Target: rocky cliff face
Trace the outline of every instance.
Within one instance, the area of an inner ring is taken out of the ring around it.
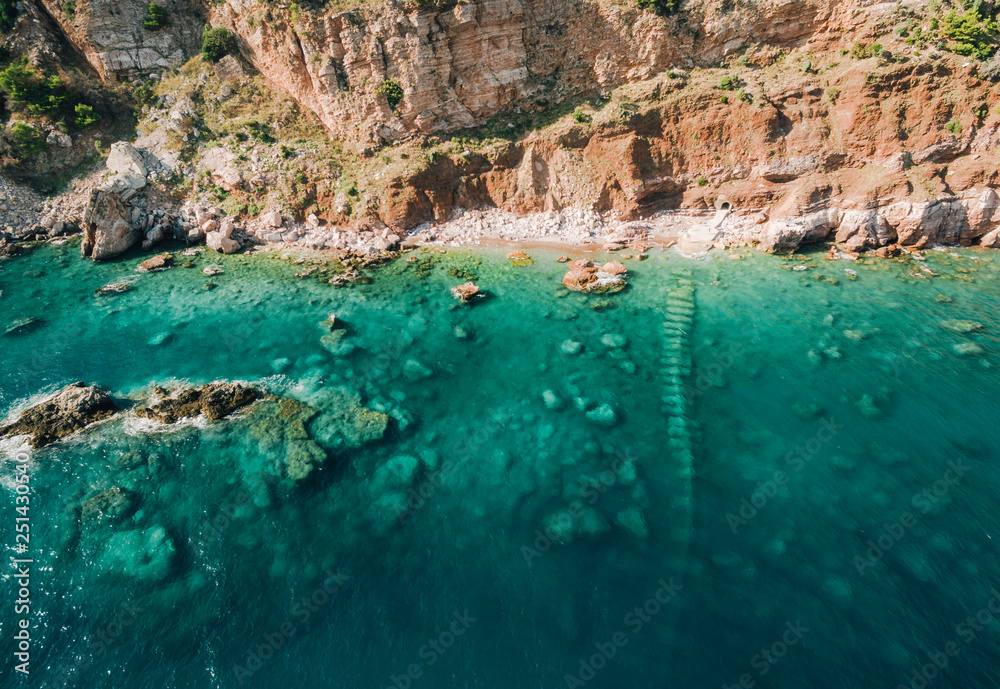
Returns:
[[[40,0],[59,28],[107,82],[161,72],[198,51],[200,16],[235,33],[240,53],[274,87],[315,113],[348,155],[334,165],[300,163],[282,168],[295,175],[300,206],[280,209],[294,217],[311,213],[333,224],[403,231],[430,220],[444,221],[459,207],[493,206],[517,213],[583,208],[624,218],[642,217],[662,208],[709,209],[723,196],[741,213],[757,220],[743,235],[775,251],[830,235],[854,248],[903,243],[995,241],[997,168],[1000,92],[984,62],[956,55],[937,28],[945,10],[931,4],[870,4],[863,0],[689,0],[670,18],[640,10],[629,0],[480,0],[415,4],[392,0],[340,11],[317,2],[290,4],[245,0],[225,0],[202,7],[194,0],[164,2],[172,22],[156,32],[142,28],[146,2],[80,0],[71,14],[53,0]],[[232,180],[258,180],[257,189],[273,184],[259,151],[222,132],[210,146],[195,142],[199,108],[227,108],[221,89],[211,103],[191,102],[181,133],[195,160],[224,152]],[[259,193],[228,181],[223,187],[257,206]],[[247,79],[219,76],[230,93],[248,85]]]
[[[76,0],[68,3],[55,0],[38,0],[39,5],[61,29],[70,42],[105,81],[113,82],[138,77],[143,78],[180,64],[200,49],[204,13],[200,2],[196,0],[160,0],[159,4],[167,11],[167,24],[155,30],[145,28],[142,22],[147,16],[148,1],[144,0]]]
[[[764,40],[776,46],[788,45],[816,32],[838,4],[833,0],[810,5],[769,0],[755,3],[752,10],[735,9],[721,16],[713,2],[691,2],[684,16],[662,18],[627,3],[598,2],[594,0],[481,0],[430,7],[396,2],[368,6],[349,12],[282,10],[254,0],[228,0],[212,9],[212,21],[232,29],[243,39],[243,52],[269,80],[315,111],[336,136],[369,144],[395,140],[418,132],[428,134],[478,126],[507,108],[545,109],[570,97],[649,78],[665,69],[715,61],[751,42]],[[377,87],[387,81],[397,82],[405,95],[394,109]]]

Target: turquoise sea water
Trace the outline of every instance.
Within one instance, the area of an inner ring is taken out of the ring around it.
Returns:
[[[73,244],[0,263],[0,326],[30,316],[39,321],[1,339],[0,414],[78,379],[102,386],[128,405],[157,384],[244,380],[323,410],[344,389],[392,418],[381,441],[333,452],[305,482],[291,486],[281,472],[289,449],[279,417],[253,409],[228,420],[164,427],[125,416],[31,454],[31,675],[14,673],[15,580],[3,583],[1,685],[9,687],[462,687],[486,689],[580,687],[996,687],[1000,673],[1000,560],[998,556],[1000,259],[985,251],[928,252],[926,261],[859,263],[754,255],[690,260],[665,251],[629,265],[630,289],[609,297],[585,297],[564,291],[555,253],[534,249],[531,267],[512,267],[501,251],[419,252],[369,273],[373,283],[341,288],[293,275],[310,267],[266,257],[199,255],[190,267],[137,275],[138,256],[99,265],[80,260]],[[138,509],[120,523],[81,527],[75,505],[115,485],[135,493]],[[0,533],[11,557],[15,540],[14,442],[3,443]],[[490,297],[471,307],[457,305],[448,292],[471,274]],[[131,292],[100,297],[94,289],[127,275],[138,277]],[[347,335],[327,348],[322,341],[330,311],[346,324]],[[978,322],[980,331],[961,335],[941,325],[952,319]],[[199,271],[211,262],[226,272],[210,279]],[[954,348],[972,343],[983,352],[963,355]]]

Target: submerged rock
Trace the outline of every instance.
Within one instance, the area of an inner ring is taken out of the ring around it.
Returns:
[[[605,403],[594,409],[587,412],[585,415],[588,421],[599,425],[611,427],[617,423],[617,416],[614,410],[610,405]]]
[[[952,320],[945,320],[940,322],[941,327],[951,332],[959,334],[967,334],[977,332],[983,330],[983,324],[979,322],[967,320],[960,320],[954,319]]]
[[[409,455],[397,455],[376,469],[371,480],[370,487],[373,493],[378,495],[409,486],[412,482],[420,465],[419,459]]]
[[[953,351],[959,356],[978,356],[983,354],[985,350],[979,344],[970,342],[968,343],[964,343],[953,345]]]
[[[154,389],[154,395],[159,398],[158,402],[136,410],[136,416],[148,418],[164,423],[174,423],[183,418],[193,418],[203,414],[208,420],[216,420],[226,417],[235,411],[252,403],[260,397],[260,393],[257,389],[236,383],[211,383],[200,387],[183,389],[168,397],[168,391],[158,387]]]
[[[385,432],[388,424],[388,415],[366,408],[360,404],[360,396],[353,391],[343,388],[320,391],[311,402],[322,410],[310,425],[315,440],[329,449],[357,448],[364,444],[381,438]]]
[[[137,504],[137,498],[133,493],[119,486],[115,486],[104,491],[82,503],[80,507],[81,520],[85,523],[101,522],[106,523],[116,523],[125,519],[135,511]]]
[[[21,335],[32,331],[44,324],[44,320],[34,317],[18,318],[10,322],[4,329],[4,335]]]
[[[576,355],[582,351],[582,344],[579,342],[571,340],[564,340],[560,346],[560,351],[569,355]]]
[[[131,290],[135,284],[135,279],[125,278],[120,278],[95,290],[95,294],[102,295],[110,295],[121,294]]]
[[[320,465],[327,459],[327,455],[321,446],[311,440],[298,440],[289,444],[288,452],[285,460],[287,477],[294,482],[300,481],[306,478],[316,466]]]
[[[336,329],[321,337],[320,341],[323,347],[333,355],[339,357],[344,357],[353,353],[357,348],[356,344],[347,339],[347,331],[343,329]]]
[[[155,582],[163,579],[170,573],[176,550],[173,542],[162,526],[155,526],[144,530],[132,530],[113,534],[106,542],[96,560],[97,567],[105,573],[123,576],[147,582]]]
[[[403,375],[407,380],[414,381],[425,379],[433,375],[433,371],[422,363],[414,359],[409,359],[404,363],[403,370]]]
[[[17,420],[0,428],[0,438],[22,435],[31,435],[29,442],[33,447],[40,447],[73,433],[96,421],[104,419],[114,414],[118,409],[107,393],[94,386],[87,386],[81,381],[65,387],[49,399],[22,412]]]
[[[547,409],[554,410],[560,409],[564,406],[562,400],[558,397],[554,391],[548,389],[542,392],[542,398]]]
[[[616,520],[618,524],[629,531],[639,539],[644,540],[648,537],[648,528],[643,514],[640,508],[635,506],[631,506],[620,511],[616,516]]]

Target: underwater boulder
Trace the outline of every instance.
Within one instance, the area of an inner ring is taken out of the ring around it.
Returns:
[[[175,557],[176,549],[172,540],[162,526],[155,526],[144,530],[140,529],[126,531],[114,534],[105,542],[96,560],[97,568],[106,574],[113,574],[151,583],[163,580],[170,572]]]
[[[412,482],[420,465],[420,459],[409,455],[397,455],[386,462],[375,471],[370,482],[371,491],[376,495],[388,493],[398,489],[408,487]]]
[[[945,320],[940,322],[940,326],[946,330],[958,334],[968,334],[981,331],[983,328],[983,324],[975,321],[955,319]]]
[[[585,415],[588,421],[600,425],[608,427],[613,426],[617,423],[617,416],[614,410],[609,404],[605,403],[592,410],[586,412]]]
[[[138,501],[136,495],[126,489],[119,486],[114,486],[84,501],[80,506],[80,515],[82,523],[104,523],[108,524],[119,523],[135,512]]]
[[[319,465],[327,459],[327,455],[321,446],[311,440],[298,440],[290,443],[286,460],[286,475],[291,481],[296,482],[304,480]]]
[[[356,344],[347,340],[347,331],[344,329],[335,329],[320,338],[320,342],[325,349],[333,355],[337,357],[345,357],[353,353],[358,348]]]
[[[363,407],[360,402],[360,395],[344,387],[320,391],[309,401],[322,411],[310,424],[311,435],[319,443],[328,449],[337,450],[347,448],[357,448],[364,444],[381,438],[385,432],[388,424],[388,418],[386,414]]]
[[[0,427],[0,439],[20,435],[30,435],[29,443],[33,447],[40,447],[76,432],[90,424],[113,415],[118,409],[108,394],[96,386],[87,386],[82,382],[77,382],[67,386],[50,398],[26,410],[13,422]]]

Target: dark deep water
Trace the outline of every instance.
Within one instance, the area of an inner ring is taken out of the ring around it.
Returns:
[[[923,687],[963,687],[997,687],[1000,675],[999,445],[1000,259],[987,251],[926,252],[931,278],[912,260],[862,264],[744,254],[693,261],[666,252],[629,265],[631,288],[620,295],[590,298],[565,292],[555,254],[536,249],[532,267],[514,268],[499,251],[417,252],[417,265],[400,260],[371,273],[374,282],[343,289],[293,275],[306,267],[263,257],[197,256],[192,267],[142,275],[125,295],[96,296],[95,288],[133,272],[138,258],[97,265],[80,260],[73,244],[0,263],[0,327],[25,316],[41,319],[33,329],[0,337],[0,413],[6,414],[76,379],[98,384],[122,399],[139,397],[154,383],[243,380],[327,412],[344,399],[330,390],[353,390],[363,405],[392,417],[382,440],[336,452],[300,485],[283,483],[280,472],[295,444],[279,417],[250,412],[218,422],[165,427],[125,416],[31,453],[31,675],[14,673],[16,577],[4,580],[0,669],[3,687],[415,687],[517,688],[598,687]],[[118,523],[81,528],[74,506],[114,485],[137,495],[137,511]],[[0,537],[15,558],[15,441],[3,441]],[[470,309],[451,299],[452,269],[473,274],[492,297]],[[349,327],[337,346],[323,346],[321,322],[333,310]],[[956,320],[981,323],[978,333],[954,333],[941,323]],[[210,279],[199,271],[212,261],[226,272]]]

